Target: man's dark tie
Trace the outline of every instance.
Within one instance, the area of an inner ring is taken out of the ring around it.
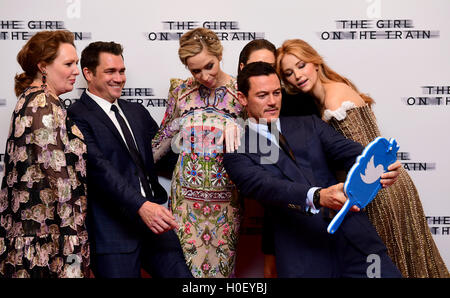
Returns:
[[[295,157],[293,153],[293,152],[289,146],[287,141],[283,134],[278,130],[276,123],[268,123],[268,128],[270,133],[276,137],[278,133],[278,142],[280,146],[284,151],[287,155],[288,154],[291,159],[295,162]]]
[[[145,167],[141,156],[137,148],[132,135],[124,119],[120,114],[118,109],[116,105],[111,105],[111,109],[115,114],[116,118],[118,121],[127,144],[128,148],[133,160],[137,167],[140,180],[147,198],[151,198],[153,195],[150,186],[149,181],[147,177]]]

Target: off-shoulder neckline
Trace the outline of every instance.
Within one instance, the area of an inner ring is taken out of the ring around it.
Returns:
[[[326,122],[332,119],[330,118],[334,118],[339,121],[344,120],[347,116],[347,111],[352,110],[350,109],[358,108],[354,102],[350,101],[343,101],[340,107],[334,110],[332,110],[328,109],[324,110],[323,118]],[[358,107],[361,108],[365,107],[368,105],[366,103],[365,105]]]

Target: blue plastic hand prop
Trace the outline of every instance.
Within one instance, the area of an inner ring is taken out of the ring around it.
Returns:
[[[360,208],[364,208],[377,194],[381,188],[380,177],[387,169],[391,164],[395,162],[399,147],[394,139],[387,140],[386,138],[378,137],[368,145],[357,159],[347,176],[344,186],[344,191],[348,198],[344,205],[330,223],[327,229],[328,233],[333,234],[338,228],[342,222],[346,214],[352,206],[356,205]]]

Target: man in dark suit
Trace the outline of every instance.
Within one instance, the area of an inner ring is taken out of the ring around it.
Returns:
[[[273,67],[264,62],[256,62],[247,65],[238,76],[238,97],[241,104],[246,107],[249,118],[239,151],[225,155],[224,164],[227,172],[244,197],[254,198],[263,204],[273,217],[277,272],[279,277],[400,277],[400,273],[387,255],[385,247],[365,213],[354,206],[336,233],[332,235],[327,233],[327,227],[330,221],[330,210],[339,210],[346,200],[342,182],[338,184],[331,169],[331,164],[349,170],[363,149],[361,145],[346,139],[327,124],[315,116],[278,118],[281,104],[281,90],[280,81]],[[400,164],[398,162],[390,166],[389,172],[382,174],[381,184],[386,187],[395,182]]]
[[[192,277],[187,266],[176,234],[172,231],[177,225],[170,211],[161,205],[167,201],[167,194],[158,181],[154,166],[151,145],[151,141],[159,127],[142,105],[119,99],[126,80],[122,46],[113,42],[93,42],[82,51],[81,65],[88,87],[79,100],[69,108],[68,114],[75,122],[83,134],[87,145],[88,208],[87,225],[91,247],[91,267],[96,277],[139,277],[141,267],[154,277]]]

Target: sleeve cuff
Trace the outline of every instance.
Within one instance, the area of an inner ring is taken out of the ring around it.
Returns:
[[[320,212],[320,209],[316,209],[313,203],[313,196],[315,191],[321,187],[313,187],[309,189],[307,193],[306,204],[306,212],[309,212],[313,214],[316,214]]]

